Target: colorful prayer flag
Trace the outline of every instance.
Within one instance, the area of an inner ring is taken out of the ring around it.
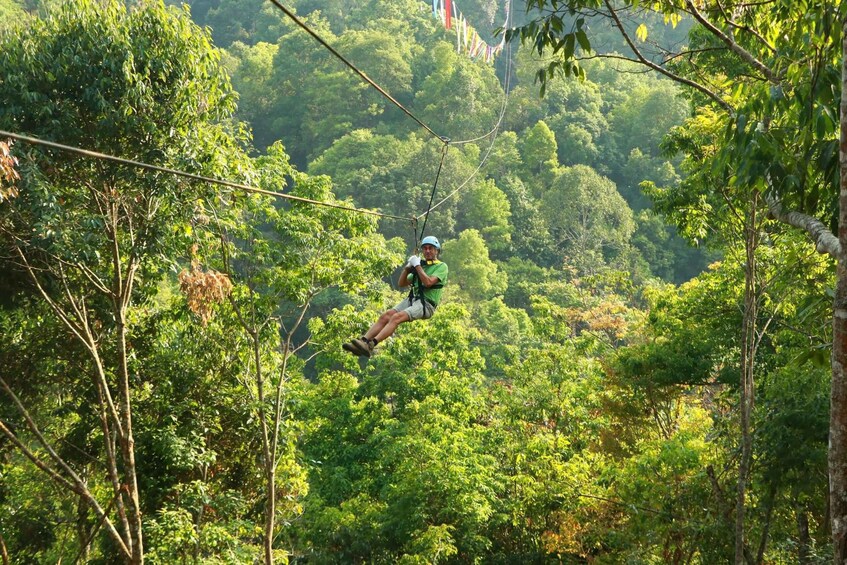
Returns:
[[[505,33],[503,34],[499,43],[495,46],[490,46],[481,38],[477,32],[467,21],[454,0],[432,0],[433,16],[439,18],[443,23],[445,28],[449,30],[455,27],[456,33],[456,45],[457,53],[464,51],[472,58],[484,57],[485,62],[491,62],[502,50],[505,43]],[[505,7],[506,17],[503,27],[504,31],[509,22],[510,0],[508,0]]]

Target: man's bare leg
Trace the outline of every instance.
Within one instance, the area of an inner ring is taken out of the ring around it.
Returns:
[[[398,326],[402,323],[408,322],[411,318],[407,312],[398,312],[394,311],[394,312],[383,325],[381,329],[373,335],[364,334],[369,339],[376,339],[377,343],[380,343],[392,335]]]
[[[354,339],[349,342],[342,345],[343,349],[357,355],[365,355],[369,357],[376,344],[381,342],[391,336],[399,325],[411,320],[410,315],[406,312],[400,312],[392,309],[383,313],[379,318],[360,339]]]
[[[387,324],[389,324],[393,316],[398,313],[395,309],[390,309],[382,314],[378,319],[364,335],[365,338],[372,339],[376,337],[380,334]]]

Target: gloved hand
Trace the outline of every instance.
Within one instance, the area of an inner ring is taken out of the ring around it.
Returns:
[[[407,268],[410,270],[414,269],[413,263],[413,259],[417,259],[419,260],[417,256],[413,255],[409,257],[405,266]]]
[[[409,260],[409,265],[413,268],[415,268],[421,264],[421,261],[419,257],[415,255],[413,255]]]

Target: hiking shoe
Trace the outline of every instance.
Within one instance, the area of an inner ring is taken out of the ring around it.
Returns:
[[[346,351],[358,356],[365,356],[369,357],[373,349],[372,342],[363,336],[362,338],[354,339],[349,342],[343,344],[342,348]]]
[[[346,351],[355,355],[361,355],[361,353],[357,347],[350,342],[346,342],[342,344],[342,348]]]
[[[352,345],[359,350],[359,355],[370,357],[373,351],[374,347],[374,342],[364,337],[356,339],[351,340]]]

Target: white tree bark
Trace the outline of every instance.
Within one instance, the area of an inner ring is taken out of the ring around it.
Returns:
[[[841,253],[841,244],[836,236],[817,218],[798,212],[792,211],[786,212],[779,201],[772,197],[767,199],[769,210],[774,219],[805,231],[815,243],[816,249],[820,254],[828,254],[837,260]]]

